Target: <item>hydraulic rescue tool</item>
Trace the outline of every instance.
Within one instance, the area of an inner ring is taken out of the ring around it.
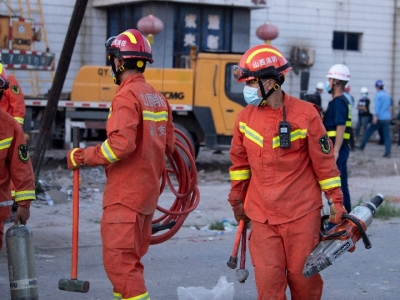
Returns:
[[[241,245],[240,268],[236,269],[236,273],[235,275],[237,280],[241,283],[245,283],[245,281],[249,275],[249,271],[245,269],[246,253],[247,226],[246,222],[244,220],[240,220],[239,223],[232,252],[227,264],[229,268],[234,269],[237,267],[238,256],[239,246]]]
[[[348,214],[344,214],[342,217],[342,222],[326,232],[324,229],[324,223],[330,216],[322,216],[320,242],[307,258],[303,271],[304,276],[308,278],[323,270],[334,263],[346,252],[353,252],[357,241],[362,238],[366,249],[370,249],[372,246],[365,232],[367,228],[371,223],[378,207],[382,203],[384,198],[382,194],[378,194],[368,202],[356,207]]]
[[[38,292],[38,283],[36,273],[33,237],[31,229],[27,225],[17,224],[19,225],[14,225],[7,230],[6,235],[6,243],[8,258],[8,265],[11,299],[14,300],[35,300],[39,299]],[[2,300],[5,296],[3,293]]]
[[[73,197],[72,224],[72,248],[71,279],[60,279],[58,283],[58,288],[61,290],[75,292],[88,293],[90,285],[88,281],[77,280],[78,260],[78,245],[79,223],[79,169],[75,169],[73,172]],[[79,145],[79,127],[72,127],[73,141],[73,147],[78,149]]]

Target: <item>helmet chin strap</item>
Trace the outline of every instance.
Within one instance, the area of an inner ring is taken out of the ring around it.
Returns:
[[[120,85],[121,83],[120,79],[118,78],[121,73],[125,70],[124,65],[120,65],[117,70],[114,61],[115,60],[111,60],[110,62],[113,73],[113,78],[114,82],[116,85]]]
[[[334,87],[340,84],[339,83],[337,80],[335,84],[335,82],[332,83],[332,89],[331,87],[330,91],[328,91],[329,94],[333,94],[334,91]]]
[[[261,81],[262,80],[259,80],[259,84],[262,97],[262,99],[263,99],[259,105],[260,106],[265,106],[267,98],[274,92],[283,84],[284,80],[284,76],[281,76],[274,85],[271,89],[266,92],[265,91],[264,86]]]

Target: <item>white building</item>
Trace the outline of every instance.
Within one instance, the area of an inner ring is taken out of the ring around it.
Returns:
[[[400,64],[398,42],[400,33],[398,12],[400,4],[398,0],[376,2],[371,0],[305,0],[301,1],[285,0],[169,0],[148,1],[132,0],[89,0],[63,89],[64,93],[70,91],[75,75],[82,65],[102,65],[106,63],[104,44],[108,37],[119,33],[128,28],[135,28],[137,22],[141,17],[153,14],[164,22],[164,30],[156,36],[153,46],[154,67],[184,66],[185,47],[180,42],[195,42],[202,50],[211,50],[243,52],[251,46],[264,42],[255,36],[256,28],[268,21],[279,29],[279,36],[271,42],[290,59],[293,47],[308,49],[314,54],[313,64],[309,69],[310,74],[308,92],[314,92],[316,83],[320,81],[325,82],[327,72],[333,64],[344,63],[351,69],[351,93],[358,101],[360,88],[365,85],[369,90],[371,100],[375,93],[374,82],[381,78],[385,83],[385,88],[393,97],[395,106],[400,95],[400,87],[397,83]],[[55,54],[55,68],[60,63],[59,59],[74,7],[75,0],[56,1],[52,0],[30,1],[9,0],[0,2],[0,14],[6,16],[16,16],[34,19],[36,30],[42,26],[42,40],[35,43],[33,51],[46,51],[46,47]],[[301,69],[298,73],[290,72],[283,87],[285,91],[296,96],[300,94]],[[26,94],[36,94],[29,90],[33,75],[26,71],[16,71]],[[187,24],[183,23],[188,14],[197,18],[197,29],[187,29]],[[43,79],[40,84],[41,95],[51,87],[51,82]],[[210,15],[218,17],[219,23],[211,30],[209,25]],[[184,34],[192,34],[198,40],[185,40]],[[49,71],[39,71],[40,78],[49,77]],[[326,92],[323,98],[325,108],[330,97]],[[211,41],[206,39],[207,34],[214,36]],[[352,115],[357,115],[355,108]],[[36,11],[41,9],[42,15]]]

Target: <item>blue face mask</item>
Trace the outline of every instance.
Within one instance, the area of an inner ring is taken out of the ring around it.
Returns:
[[[368,94],[366,93],[361,93],[361,97],[363,98],[367,98],[368,96]]]
[[[329,81],[326,81],[325,83],[325,87],[326,91],[330,94],[332,93],[332,88],[329,87]]]
[[[258,96],[258,92],[259,88],[256,88],[249,86],[246,85],[243,90],[243,93],[245,101],[250,105],[257,106],[259,106],[262,100],[262,99],[263,98]]]
[[[256,88],[246,85],[243,90],[243,93],[245,101],[250,105],[257,106],[259,106],[263,99],[263,98],[258,96],[258,90],[261,88]],[[268,80],[264,82],[263,85],[264,85],[270,80]]]

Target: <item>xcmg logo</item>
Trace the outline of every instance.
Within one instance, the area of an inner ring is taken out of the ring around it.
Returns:
[[[162,93],[166,99],[170,99],[172,100],[174,99],[183,100],[185,97],[183,92],[162,92]]]

